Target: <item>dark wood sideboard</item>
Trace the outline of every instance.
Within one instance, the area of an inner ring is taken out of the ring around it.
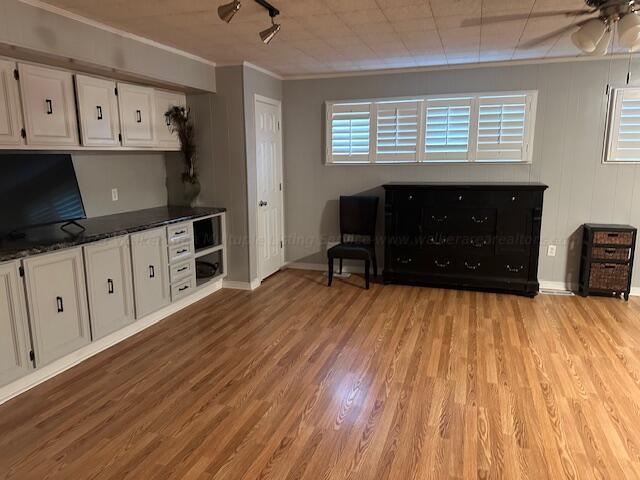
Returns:
[[[537,277],[543,198],[547,185],[536,183],[394,183],[385,185],[385,264],[383,273],[384,283],[404,283],[446,287],[482,289],[535,296],[540,289]]]

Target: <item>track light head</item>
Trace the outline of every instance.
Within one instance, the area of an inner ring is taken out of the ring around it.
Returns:
[[[218,14],[221,19],[227,23],[229,23],[236,13],[240,10],[241,6],[240,0],[234,0],[231,2],[223,5],[218,8]]]
[[[272,26],[264,30],[259,33],[261,39],[263,43],[268,45],[273,39],[280,30],[281,25],[274,22],[273,17],[271,17],[272,22]]]

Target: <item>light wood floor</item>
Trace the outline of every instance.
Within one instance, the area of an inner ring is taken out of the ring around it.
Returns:
[[[172,479],[410,479],[483,478],[528,479],[595,478],[611,479],[640,478],[640,301],[541,295],[533,300],[513,296],[377,284],[365,292],[360,278],[336,279],[329,289],[321,272],[288,271],[275,275],[254,292],[224,290],[123,343],[0,407],[0,476],[21,479]]]

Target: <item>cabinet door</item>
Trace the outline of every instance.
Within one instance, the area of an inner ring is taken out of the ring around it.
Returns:
[[[27,143],[31,145],[78,145],[78,130],[73,83],[73,75],[69,72],[39,67],[31,65],[19,64],[20,82],[27,137]]]
[[[16,262],[0,264],[0,387],[28,373],[32,367],[29,357],[30,350],[24,294],[18,274],[18,266]]]
[[[160,147],[173,150],[179,150],[180,144],[177,134],[173,132],[166,112],[175,106],[186,107],[186,97],[184,94],[155,90],[156,122],[155,121],[157,145]]]
[[[28,300],[36,362],[37,366],[45,365],[90,343],[90,329],[86,298],[86,289],[81,248],[76,248],[30,258],[24,261]]]
[[[136,313],[136,318],[141,318],[169,304],[170,300],[166,233],[166,229],[160,228],[131,235],[131,245]]]
[[[122,143],[124,146],[137,147],[150,147],[155,146],[154,117],[155,117],[154,93],[154,89],[130,84],[118,83],[118,94],[120,121],[122,132]]]
[[[120,130],[119,125],[118,106],[116,93],[116,83],[113,81],[80,75],[75,75],[82,145],[87,146],[116,146],[120,145],[119,136]]]
[[[18,86],[18,82],[15,76],[16,63],[0,60],[0,145],[5,145],[18,146],[24,143],[21,133],[23,125],[20,103],[20,98]]]
[[[131,258],[128,236],[115,239],[86,246],[84,246],[84,253],[92,334],[93,340],[101,338],[133,322],[135,318],[134,312]]]

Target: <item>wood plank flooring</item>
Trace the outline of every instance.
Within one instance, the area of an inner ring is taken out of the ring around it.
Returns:
[[[457,478],[554,479],[571,478],[640,479],[640,301],[539,295],[535,300],[505,295],[374,284],[368,292],[361,288],[362,278],[336,279],[332,288],[327,288],[322,273],[288,270],[271,277],[255,292],[223,290],[0,407],[0,477],[22,479],[315,479],[438,479]]]

